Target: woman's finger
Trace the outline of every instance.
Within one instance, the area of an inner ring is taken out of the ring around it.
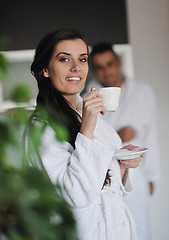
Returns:
[[[105,109],[102,103],[98,101],[97,101],[95,102],[94,102],[91,104],[85,106],[84,112],[86,112],[86,110],[89,114],[93,115],[97,115],[99,112],[103,112],[104,114],[105,110]]]
[[[86,101],[92,98],[97,97],[101,97],[101,95],[99,91],[100,90],[95,89],[91,91],[85,96],[84,101]]]
[[[103,104],[103,102],[101,97],[99,96],[97,97],[96,97],[89,99],[84,102],[85,106],[87,106],[96,102],[99,102],[102,106]]]
[[[121,148],[123,149],[127,149],[131,151],[133,151],[137,149],[138,147],[139,146],[135,146],[131,144],[127,145]]]

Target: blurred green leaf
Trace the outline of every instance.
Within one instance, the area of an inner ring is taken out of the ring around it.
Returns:
[[[30,100],[31,98],[31,94],[30,90],[28,86],[24,84],[19,84],[15,86],[12,91],[10,95],[11,99],[14,101],[19,103],[20,102],[26,102]]]
[[[8,65],[9,65],[8,61],[2,52],[0,52],[0,81],[3,81],[5,78],[5,76],[8,70]],[[6,49],[6,45],[7,46],[9,41],[7,37],[1,36],[0,39],[0,51],[4,51]]]
[[[10,42],[8,37],[4,36],[0,36],[0,51],[5,51],[7,47],[9,45],[9,41]]]
[[[68,131],[62,123],[55,121],[51,121],[50,123],[56,134],[56,139],[57,139],[62,142],[64,141],[68,141],[69,137]]]
[[[6,155],[6,148],[7,146],[12,144],[12,145],[16,146],[17,142],[15,138],[11,133],[9,128],[7,124],[5,123],[0,122],[0,144],[1,142],[0,147],[0,157],[1,161],[5,161]],[[0,161],[0,165],[1,167],[1,163]]]
[[[40,146],[41,142],[41,138],[43,134],[44,130],[46,126],[46,123],[44,122],[39,122],[39,123],[35,125],[31,125],[30,132],[30,137],[32,141],[35,151],[38,152],[38,150]]]
[[[29,114],[29,113],[25,108],[21,107],[15,107],[17,108],[8,109],[10,110],[6,111],[5,116],[6,114],[6,121],[10,123],[15,127],[22,127],[20,126],[25,125],[28,120]]]
[[[9,64],[7,60],[3,54],[1,52],[0,54],[0,81],[3,81],[4,80],[4,76],[5,76],[8,70],[8,64]]]

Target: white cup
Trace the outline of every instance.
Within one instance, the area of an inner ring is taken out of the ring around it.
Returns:
[[[101,95],[103,100],[103,104],[107,112],[108,111],[116,111],[118,107],[119,103],[119,99],[121,91],[121,88],[119,87],[105,87],[100,89],[99,90],[99,91]]]

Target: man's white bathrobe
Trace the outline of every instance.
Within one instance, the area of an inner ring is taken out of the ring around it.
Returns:
[[[42,140],[42,146],[40,151],[40,155],[43,166],[45,169],[53,184],[60,183],[66,190],[64,194],[66,200],[73,208],[74,213],[77,225],[78,235],[80,240],[136,240],[135,225],[131,215],[126,205],[123,201],[123,195],[125,195],[132,191],[133,187],[129,175],[128,176],[124,187],[122,183],[119,164],[117,160],[113,158],[114,152],[117,149],[121,148],[121,141],[114,129],[105,122],[98,115],[97,125],[94,131],[94,136],[93,140],[89,139],[80,133],[77,134],[75,145],[75,149],[67,142],[61,143],[56,140],[55,133],[52,128],[48,126],[45,131]],[[107,186],[102,189],[106,174],[108,169],[110,169],[111,181],[111,186]]]

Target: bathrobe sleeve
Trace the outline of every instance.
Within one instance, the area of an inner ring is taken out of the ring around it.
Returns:
[[[95,136],[98,141],[99,139],[99,141],[110,149],[120,149],[122,145],[122,143],[121,139],[115,130],[106,122],[101,118],[103,117],[98,117],[97,124],[96,128],[94,132],[94,136]],[[111,178],[111,187],[114,192],[114,186],[116,185],[117,189],[121,190],[122,195],[124,196],[129,194],[133,192],[134,188],[133,183],[131,177],[133,173],[134,169],[127,169],[124,180],[122,183],[121,176],[119,161],[116,159],[114,157],[110,164],[109,169],[111,169],[111,174],[110,172]],[[103,133],[104,131],[104,135]],[[119,187],[120,185],[120,189]]]
[[[125,175],[123,179],[123,183],[121,180],[120,188],[122,192],[123,196],[125,196],[132,193],[134,189],[133,183],[131,179],[131,172],[130,170],[132,169],[126,169]]]
[[[75,143],[75,150],[68,142],[61,143],[56,140],[54,131],[51,127],[47,127],[44,133],[42,140],[42,145],[40,153],[41,160],[44,167],[49,177],[54,184],[58,183],[65,188],[64,195],[65,198],[69,204],[75,207],[86,207],[92,203],[96,198],[99,194],[102,188],[105,178],[108,169],[113,157],[114,151],[113,147],[111,150],[105,146],[96,139],[91,140],[86,137],[80,133],[78,133]],[[72,151],[69,150],[72,148]]]

